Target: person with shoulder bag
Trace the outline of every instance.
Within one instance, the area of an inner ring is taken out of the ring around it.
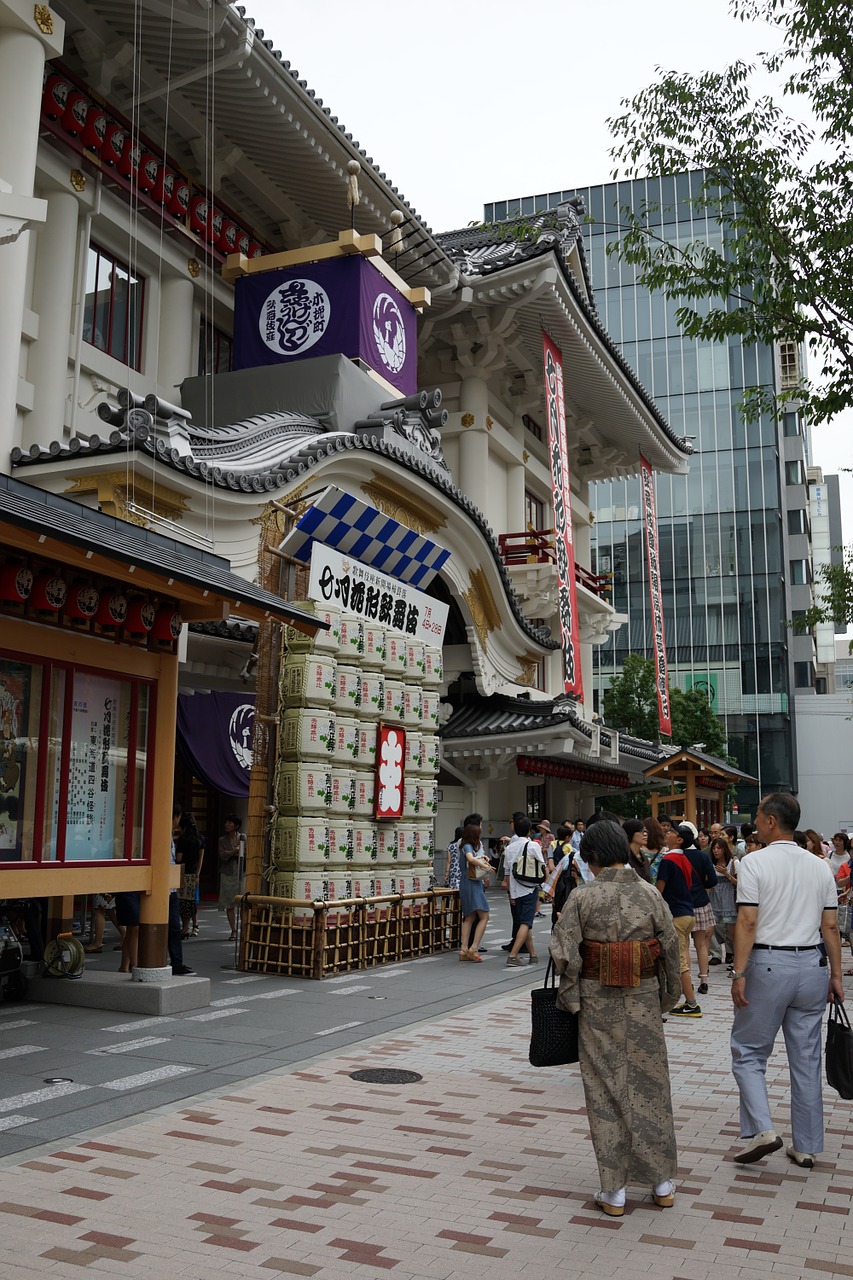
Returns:
[[[536,964],[538,960],[531,932],[536,913],[540,888],[546,877],[545,861],[538,843],[530,839],[531,822],[527,817],[519,817],[513,821],[515,836],[505,850],[505,877],[501,887],[508,889],[514,926],[514,939],[506,962],[508,967],[521,967],[523,963],[519,954],[523,946],[528,950],[528,964]]]
[[[490,910],[485,892],[492,868],[481,843],[481,827],[479,823],[468,822],[465,826],[460,841],[460,861],[465,873],[460,875],[459,889],[462,918],[459,961],[483,962],[478,951],[488,920]]]

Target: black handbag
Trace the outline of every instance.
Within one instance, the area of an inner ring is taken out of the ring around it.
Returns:
[[[578,1034],[578,1015],[563,1010],[556,1005],[558,990],[553,959],[549,959],[543,987],[531,990],[531,1010],[532,1020],[529,1059],[531,1065],[535,1067],[565,1065],[579,1061]]]
[[[853,1031],[843,1003],[836,999],[831,1004],[828,1018],[825,1057],[827,1083],[838,1092],[842,1099],[853,1100]]]

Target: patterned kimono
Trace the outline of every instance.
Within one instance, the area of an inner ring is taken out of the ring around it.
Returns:
[[[675,1176],[677,1160],[668,1061],[661,1015],[675,1005],[681,994],[679,946],[671,915],[659,893],[630,869],[620,866],[602,869],[595,880],[570,896],[552,936],[550,951],[561,979],[558,1002],[566,1010],[579,1011],[580,1066],[591,1133],[603,1191],[612,1193],[632,1183],[650,1187]],[[597,978],[581,978],[581,942],[647,941],[656,938],[661,948],[656,976],[640,978],[638,987],[601,986]]]

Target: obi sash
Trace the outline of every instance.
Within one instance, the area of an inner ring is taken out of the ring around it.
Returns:
[[[662,952],[658,939],[636,941],[608,942],[583,941],[580,948],[582,960],[581,978],[597,980],[601,986],[639,987],[641,978],[655,977],[656,971],[656,961]]]

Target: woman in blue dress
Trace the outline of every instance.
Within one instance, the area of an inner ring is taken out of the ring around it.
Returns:
[[[492,869],[481,842],[481,826],[468,823],[464,829],[460,842],[460,857],[461,871],[459,889],[462,916],[460,961],[482,962],[478,949],[488,922],[489,908],[485,892],[489,880],[476,877],[476,872],[489,873]]]

